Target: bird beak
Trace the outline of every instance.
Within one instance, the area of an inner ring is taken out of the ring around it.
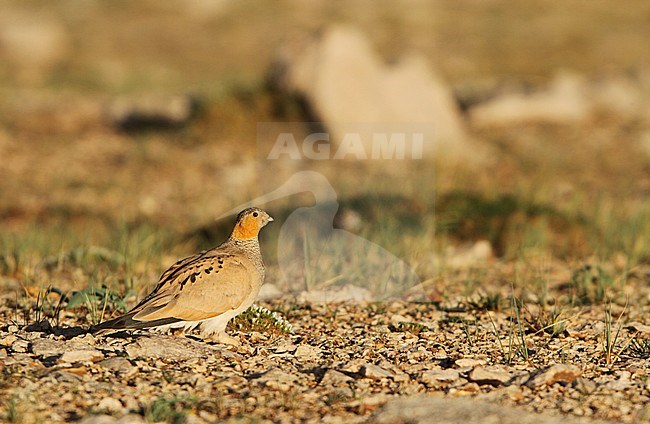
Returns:
[[[269,222],[274,221],[274,218],[270,216],[269,215],[268,220]]]

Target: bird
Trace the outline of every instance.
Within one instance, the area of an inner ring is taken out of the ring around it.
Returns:
[[[252,207],[243,210],[238,214],[235,225],[228,239],[219,246],[179,260],[162,274],[155,288],[132,309],[122,316],[103,322],[91,328],[90,331],[99,335],[116,330],[153,328],[164,331],[170,329],[188,331],[199,328],[204,340],[233,345],[239,344],[238,340],[226,334],[226,326],[230,320],[250,307],[256,299],[265,277],[265,268],[261,253],[258,236],[261,229],[274,219],[262,209]]]

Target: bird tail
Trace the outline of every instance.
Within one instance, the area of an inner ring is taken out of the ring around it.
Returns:
[[[160,326],[170,324],[181,321],[180,319],[171,317],[158,319],[149,321],[142,321],[134,320],[133,317],[137,312],[133,312],[101,323],[90,328],[90,333],[100,334],[115,330],[130,329],[142,329]]]

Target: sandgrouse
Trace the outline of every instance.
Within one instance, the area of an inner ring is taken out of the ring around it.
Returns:
[[[263,283],[265,272],[258,239],[259,230],[274,219],[260,208],[248,208],[239,213],[232,233],[226,241],[217,247],[178,261],[162,274],[155,289],[125,315],[103,322],[90,330],[103,333],[109,330],[154,328],[163,329],[180,329],[188,331],[199,327],[203,336],[221,343],[238,344],[237,340],[227,335],[225,331],[228,321],[250,307],[256,298]]]

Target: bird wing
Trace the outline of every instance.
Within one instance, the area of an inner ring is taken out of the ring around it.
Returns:
[[[170,318],[174,318],[186,321],[196,321],[211,318],[240,306],[243,302],[252,292],[256,274],[253,266],[247,259],[231,254],[221,254],[217,252],[206,252],[186,259],[176,264],[164,273],[156,289],[141,302],[134,310],[133,319],[139,321],[149,321]]]
[[[208,255],[210,251],[206,250],[194,255],[179,260],[167,269],[161,276],[158,283],[154,289],[133,308],[130,312],[136,311],[143,305],[149,302],[168,286],[173,284],[178,274],[185,271],[187,267],[193,264],[198,263]]]

